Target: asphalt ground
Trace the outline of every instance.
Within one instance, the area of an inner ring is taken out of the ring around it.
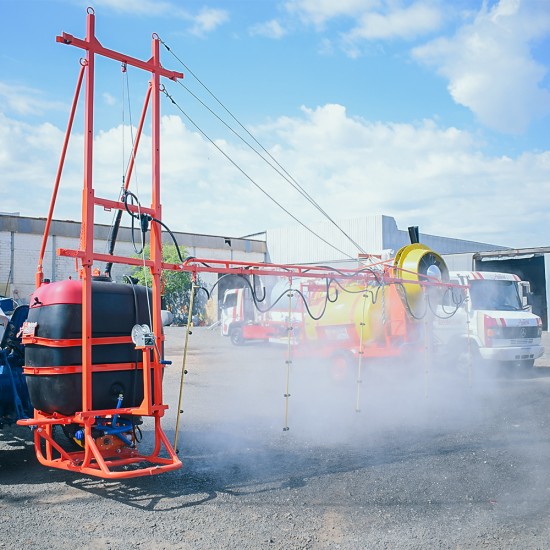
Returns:
[[[191,330],[184,381],[178,447],[184,468],[167,474],[119,481],[108,481],[39,466],[35,458],[28,429],[18,428],[0,430],[0,548],[92,548],[96,549],[159,548],[205,549],[222,548],[331,549],[400,548],[499,549],[550,548],[550,363],[546,354],[531,371],[484,370],[458,375],[436,361],[386,361],[370,364],[362,371],[362,384],[357,384],[355,373],[335,383],[328,365],[296,359],[289,363],[286,348],[259,344],[235,347],[217,332],[203,327]],[[167,326],[166,356],[174,362],[164,372],[164,397],[170,407],[163,421],[167,436],[173,441],[180,388],[185,330]],[[150,419],[145,421],[142,450],[147,451],[152,444]]]

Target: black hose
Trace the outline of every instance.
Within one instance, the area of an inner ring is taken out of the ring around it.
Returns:
[[[118,210],[116,214],[115,220],[111,228],[110,233],[108,239],[108,249],[107,253],[110,255],[113,255],[120,225],[122,216],[122,210]],[[109,277],[111,277],[111,273],[113,262],[107,262],[105,269],[105,274]]]

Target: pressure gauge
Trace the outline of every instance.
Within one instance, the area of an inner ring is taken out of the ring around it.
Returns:
[[[132,328],[131,337],[134,344],[138,347],[153,346],[154,344],[155,338],[148,325],[144,324],[143,325],[137,324]]]

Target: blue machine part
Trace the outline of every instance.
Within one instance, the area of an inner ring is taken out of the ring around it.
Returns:
[[[5,424],[14,424],[18,419],[31,417],[33,410],[30,400],[25,378],[23,374],[24,356],[24,349],[19,334],[22,324],[26,320],[28,312],[28,306],[19,306],[14,312],[4,332],[0,346],[0,428]]]
[[[124,442],[129,447],[135,447],[135,443],[127,438],[125,434],[132,432],[134,425],[133,421],[130,419],[121,419],[118,414],[114,414],[111,420],[104,418],[96,418],[97,422],[93,427],[94,431],[98,431],[104,435],[114,435]],[[84,429],[78,429],[74,435],[74,439],[83,442],[84,440]],[[121,407],[123,395],[119,394],[116,407],[117,409]]]
[[[16,308],[16,302],[11,298],[0,296],[0,309],[8,316],[13,314],[13,313]]]

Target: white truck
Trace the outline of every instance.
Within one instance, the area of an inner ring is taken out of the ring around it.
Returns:
[[[230,337],[231,342],[236,345],[240,345],[254,341],[287,342],[289,323],[288,299],[280,300],[273,308],[269,308],[269,300],[262,302],[261,307],[268,311],[263,312],[255,307],[250,289],[246,287],[225,290],[221,313],[221,335]],[[302,322],[302,313],[298,308],[299,304],[296,298],[293,298],[293,306],[290,317],[294,326]],[[276,286],[274,291],[276,295],[282,289]],[[285,279],[282,294],[284,294],[284,287],[289,284]]]
[[[237,345],[244,343],[243,327],[248,324],[254,322],[256,318],[256,312],[250,294],[249,288],[240,288],[238,289],[229,289],[225,291],[221,312],[221,334],[224,336],[229,336],[232,342]]]
[[[241,345],[251,341],[267,341],[273,338],[286,334],[287,323],[275,321],[274,312],[262,313],[255,307],[250,289],[246,287],[226,290],[224,296],[221,313],[221,335],[230,337],[231,342],[236,345]]]
[[[437,343],[442,346],[453,363],[460,369],[464,369],[469,356],[474,363],[480,360],[532,368],[535,360],[543,355],[544,349],[541,343],[542,327],[541,318],[531,312],[529,301],[529,282],[521,281],[517,275],[507,273],[458,271],[450,273],[450,282],[460,285],[468,285],[466,289],[457,287],[448,292],[443,306],[439,308],[435,321],[434,335]]]

